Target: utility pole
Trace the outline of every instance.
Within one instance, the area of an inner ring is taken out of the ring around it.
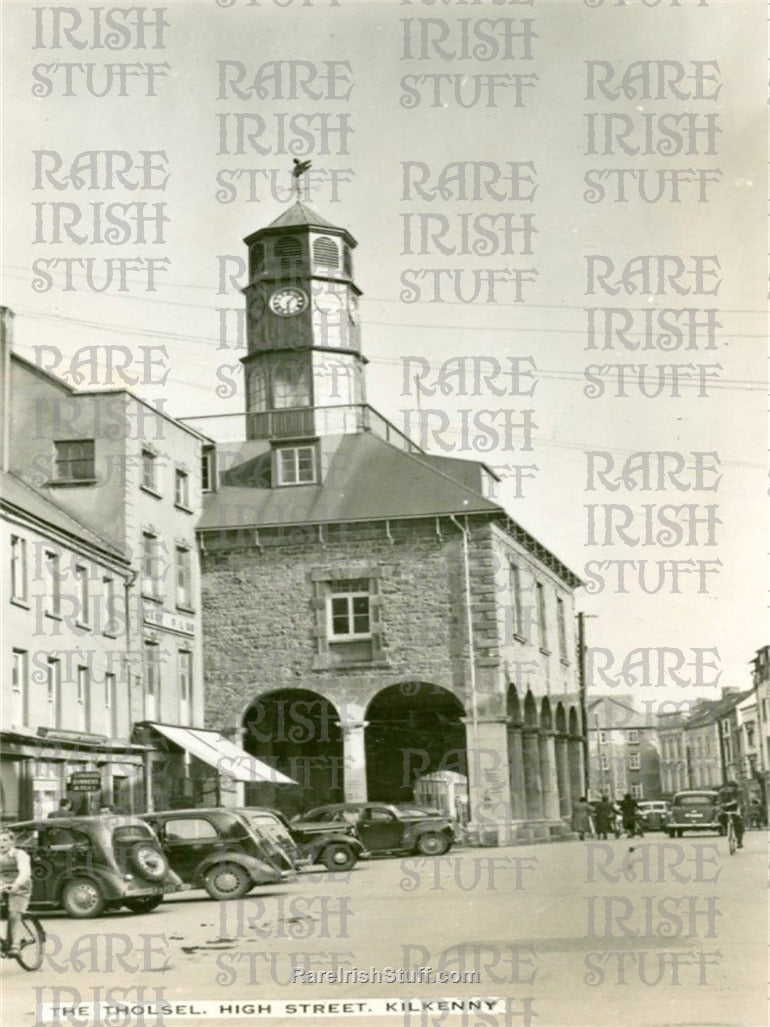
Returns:
[[[585,793],[588,796],[590,781],[588,732],[586,692],[587,688],[586,657],[585,632],[585,613],[581,610],[577,615],[578,639],[578,670],[579,698],[582,730],[583,734],[582,741],[584,771]]]

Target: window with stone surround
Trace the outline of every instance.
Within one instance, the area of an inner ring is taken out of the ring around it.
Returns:
[[[317,483],[316,458],[316,446],[309,446],[281,447],[276,449],[277,483],[282,486]]]
[[[359,566],[312,572],[313,602],[315,612],[314,631],[316,650],[316,669],[348,665],[380,663],[384,662],[379,569]]]

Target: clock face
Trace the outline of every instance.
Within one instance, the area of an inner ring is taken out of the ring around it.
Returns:
[[[305,310],[308,305],[308,297],[304,291],[296,287],[286,287],[275,290],[269,300],[270,309],[277,315],[287,317],[295,315]]]
[[[315,306],[323,314],[330,315],[338,313],[343,303],[343,299],[337,292],[323,290],[315,296]]]

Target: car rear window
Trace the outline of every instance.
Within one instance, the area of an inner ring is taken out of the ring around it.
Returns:
[[[154,841],[154,835],[151,829],[147,825],[141,824],[132,824],[116,827],[113,831],[113,841],[119,844],[128,845],[143,841]]]
[[[675,805],[680,806],[712,806],[715,802],[715,797],[707,795],[687,795],[675,797]]]
[[[278,818],[266,814],[252,813],[250,817],[252,823],[258,830],[263,832],[269,839],[282,843],[291,840],[291,836],[285,827]]]

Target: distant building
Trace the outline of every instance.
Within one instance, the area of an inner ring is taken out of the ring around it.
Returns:
[[[705,789],[717,789],[730,779],[745,784],[745,765],[738,708],[749,695],[748,691],[741,692],[734,688],[723,688],[720,700],[699,699],[687,710],[661,715],[658,719],[661,754],[661,775],[664,794],[670,795],[680,790]]]
[[[189,419],[217,442],[217,472],[199,526],[202,565],[208,724],[242,739],[245,748],[295,779],[300,788],[254,787],[246,796],[292,811],[339,799],[409,801],[419,777],[444,769],[468,775],[471,819],[494,836],[559,834],[584,783],[573,598],[579,578],[492,499],[496,478],[484,464],[428,454],[368,406],[351,235],[298,202],[265,228],[248,236],[246,415]]]
[[[589,777],[593,798],[602,794],[617,799],[628,793],[640,800],[660,799],[662,793],[657,723],[652,723],[649,716],[635,707],[632,696],[610,695],[589,699],[587,703],[587,724],[589,751]]]
[[[766,645],[757,650],[752,663],[752,674],[753,696],[756,707],[756,740],[747,746],[749,765],[752,780],[756,786],[755,793],[763,806],[765,823],[770,822],[770,739],[770,645]]]

